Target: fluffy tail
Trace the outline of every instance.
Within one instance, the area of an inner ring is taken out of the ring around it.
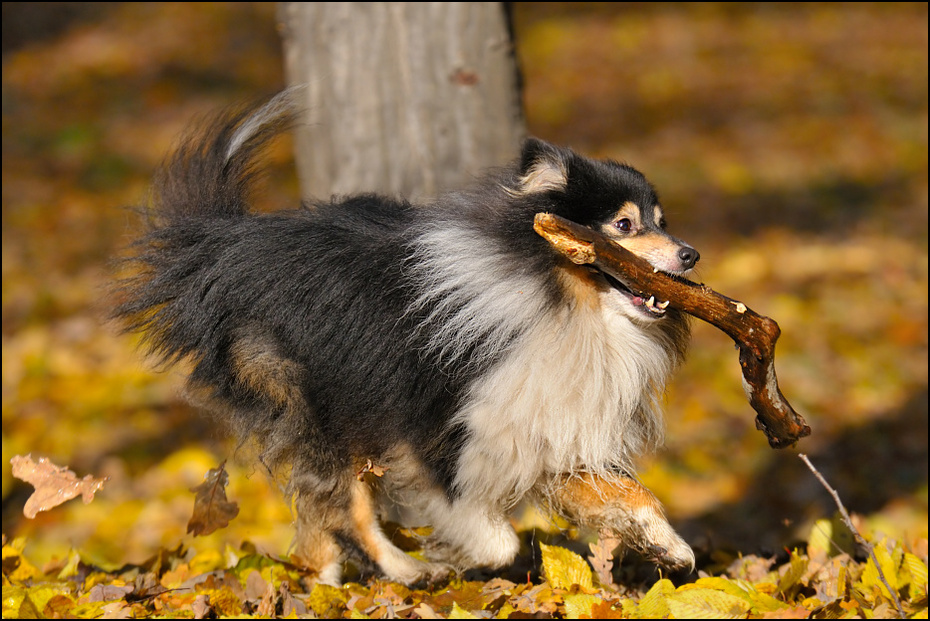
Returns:
[[[200,342],[206,327],[198,324],[191,309],[209,288],[209,272],[222,248],[219,241],[234,221],[248,216],[250,192],[257,172],[256,157],[274,136],[293,124],[297,111],[297,87],[282,92],[261,106],[230,110],[188,132],[176,150],[164,163],[155,177],[150,201],[145,211],[149,227],[144,236],[133,244],[134,255],[125,261],[131,266],[131,275],[118,281],[113,290],[116,302],[111,315],[122,324],[126,332],[143,332],[143,343],[164,362],[173,362],[191,355],[203,355]]]
[[[281,92],[259,108],[249,107],[230,110],[200,128],[193,129],[183,140],[173,155],[168,158],[155,178],[150,212],[157,224],[168,225],[192,219],[241,217],[248,212],[250,190],[257,171],[255,160],[258,153],[266,146],[270,139],[292,124],[297,110],[296,96],[299,86]]]

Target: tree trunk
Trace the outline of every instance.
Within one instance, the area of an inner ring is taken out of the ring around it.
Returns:
[[[305,116],[296,131],[297,164],[304,195],[320,198],[369,191],[416,198],[433,196],[443,190],[463,187],[485,168],[503,164],[515,157],[525,132],[518,86],[518,74],[506,12],[503,3],[460,2],[308,3],[282,3],[280,12],[284,41],[286,71],[292,85],[305,84]]]

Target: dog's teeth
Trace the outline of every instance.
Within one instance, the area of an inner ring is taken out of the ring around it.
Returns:
[[[652,308],[655,306],[655,297],[651,296],[645,303],[647,307]]]
[[[666,309],[670,303],[670,301],[666,300],[667,301],[657,303],[656,306],[660,309]]]

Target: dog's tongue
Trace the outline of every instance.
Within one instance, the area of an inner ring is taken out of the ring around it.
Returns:
[[[640,306],[644,305],[645,301],[643,297],[638,296],[634,296],[631,300],[633,304],[633,305]]]

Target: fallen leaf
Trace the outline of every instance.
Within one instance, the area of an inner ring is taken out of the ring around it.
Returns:
[[[134,585],[123,585],[97,584],[88,593],[88,602],[113,601],[120,600],[134,591]]]
[[[588,558],[589,561],[601,586],[609,588],[616,588],[612,573],[613,567],[613,552],[621,543],[619,539],[611,536],[607,532],[602,532],[595,543],[589,544],[589,547],[592,553]]]
[[[667,603],[673,617],[681,619],[687,618],[696,619],[702,618],[709,619],[736,618],[744,618],[750,610],[750,605],[741,598],[721,591],[703,588],[680,590],[667,596]]]
[[[207,617],[212,611],[209,594],[199,594],[191,606],[195,619],[202,619]]]
[[[219,467],[209,470],[205,476],[205,481],[198,486],[190,490],[196,494],[193,513],[187,527],[187,533],[197,536],[208,535],[217,530],[226,527],[232,519],[238,515],[239,509],[236,503],[227,501],[225,488],[228,484],[228,474],[225,470],[225,460]]]
[[[79,480],[74,473],[67,468],[58,466],[45,458],[39,458],[38,463],[33,461],[30,455],[11,457],[12,475],[34,486],[35,491],[26,502],[24,508],[24,515],[31,520],[39,511],[46,511],[81,494],[85,504],[92,501],[96,492],[103,487],[108,478],[96,479],[89,475]]]
[[[556,546],[549,546],[540,542],[543,570],[549,583],[553,588],[568,589],[577,584],[587,589],[593,589],[593,578],[591,570],[587,563],[578,555],[567,549]]]
[[[669,595],[675,592],[675,588],[673,584],[670,580],[664,578],[657,581],[642,598],[636,608],[636,618],[665,618],[669,616],[670,612],[667,599]]]
[[[565,614],[566,618],[580,619],[581,618],[594,618],[593,608],[597,605],[605,600],[595,595],[579,593],[566,595],[564,598]]]

